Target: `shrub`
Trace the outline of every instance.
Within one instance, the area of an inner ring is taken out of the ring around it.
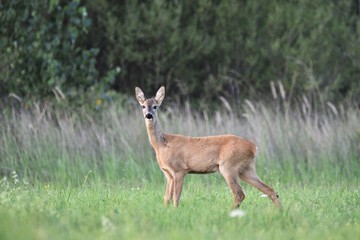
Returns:
[[[51,90],[57,86],[68,96],[80,96],[86,91],[96,89],[105,93],[109,87],[123,93],[132,93],[135,84],[154,92],[162,84],[166,85],[168,92],[177,93],[178,98],[199,102],[205,105],[222,95],[231,102],[254,97],[270,98],[270,81],[281,81],[290,96],[306,94],[334,101],[360,96],[360,41],[360,19],[353,1],[326,1],[318,0],[288,1],[280,0],[258,1],[223,1],[213,0],[177,1],[155,0],[114,1],[108,0],[50,0],[37,0],[28,2],[11,0],[1,4],[0,48],[4,50],[0,62],[2,73],[0,77],[1,96],[6,96],[10,92],[23,96],[52,96]],[[116,66],[121,66],[122,72],[117,76]]]
[[[86,7],[80,4],[80,0],[64,1],[55,0],[47,1],[41,0],[29,1],[11,0],[1,4],[1,11],[0,48],[4,49],[0,62],[2,73],[0,80],[0,92],[2,96],[13,93],[21,97],[29,97],[42,98],[56,95],[55,91],[68,97],[78,97],[88,90],[100,89],[109,85],[114,78],[115,71],[111,71],[101,80],[96,66],[99,49],[91,47],[91,42],[87,40],[87,33],[91,26],[91,20],[88,15]]]

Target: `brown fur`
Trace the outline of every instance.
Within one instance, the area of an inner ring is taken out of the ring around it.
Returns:
[[[160,106],[165,96],[165,88],[161,87],[157,93],[155,98],[146,99],[140,88],[135,89],[136,97],[143,109],[147,131],[150,143],[156,152],[157,161],[167,180],[167,184],[163,203],[167,206],[170,200],[173,199],[175,208],[178,206],[185,175],[190,173],[202,174],[218,172],[223,175],[234,196],[233,208],[238,207],[245,197],[245,196],[238,182],[238,178],[256,187],[270,198],[276,206],[281,206],[280,200],[274,190],[260,180],[255,171],[255,163],[254,159],[256,152],[256,145],[249,141],[233,135],[226,135],[203,137],[189,137],[181,135],[163,133],[160,128],[156,118],[156,108]]]

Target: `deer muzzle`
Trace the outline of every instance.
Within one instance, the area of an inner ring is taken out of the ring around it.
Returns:
[[[153,115],[150,113],[148,113],[144,116],[148,119],[153,119]]]

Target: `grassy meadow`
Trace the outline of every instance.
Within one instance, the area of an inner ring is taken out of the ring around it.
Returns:
[[[35,104],[24,110],[3,109],[0,116],[0,239],[205,239],[360,239],[360,114],[358,110],[328,103],[315,109],[306,98],[291,107],[286,103],[276,102],[268,105],[246,101],[235,110],[224,100],[224,106],[217,106],[222,111],[198,112],[186,107],[180,110],[164,103],[159,113],[160,124],[165,132],[178,133],[194,136],[201,136],[232,133],[254,141],[258,145],[257,168],[258,175],[278,192],[283,204],[283,210],[276,209],[269,199],[261,197],[261,192],[242,182],[246,197],[240,208],[244,214],[234,217],[229,216],[233,199],[229,189],[220,174],[200,175],[187,175],[179,208],[164,208],[162,199],[165,187],[165,180],[158,166],[148,140],[140,108],[135,101],[129,103],[127,108],[114,105],[95,113],[90,113],[84,110],[74,111],[55,111],[48,107]]]

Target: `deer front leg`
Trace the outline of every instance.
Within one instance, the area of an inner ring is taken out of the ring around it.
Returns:
[[[172,176],[172,175],[165,171],[163,171],[165,175],[166,179],[167,180],[165,193],[164,198],[164,204],[166,208],[169,204],[169,202],[172,198],[174,193],[174,180]]]
[[[174,200],[174,206],[177,207],[178,207],[179,202],[182,190],[185,174],[180,172],[181,173],[175,173],[174,180],[174,197],[173,202]]]

